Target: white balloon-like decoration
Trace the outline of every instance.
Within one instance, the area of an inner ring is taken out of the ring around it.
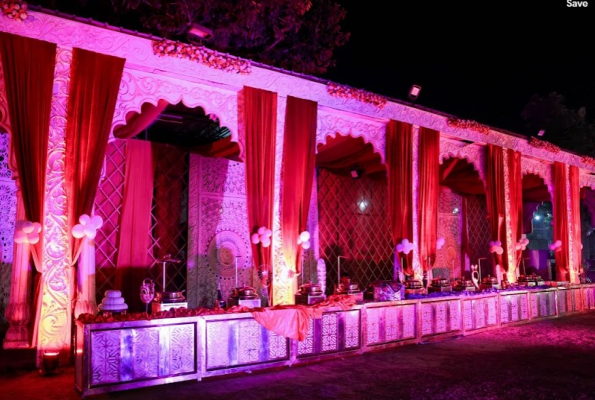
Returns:
[[[42,229],[41,223],[22,220],[15,222],[14,242],[18,244],[26,243],[33,244],[37,244],[40,239],[40,233]]]
[[[298,238],[297,243],[299,245],[301,244],[303,249],[305,250],[309,249],[311,245],[310,240],[311,235],[308,231],[304,231],[302,232],[301,232]]]
[[[90,239],[96,238],[97,230],[103,226],[103,220],[101,216],[97,215],[92,217],[86,214],[82,214],[79,218],[79,224],[74,225],[71,231],[73,237],[79,239],[85,237],[85,236]]]
[[[489,244],[489,252],[492,253],[497,253],[495,254],[502,255],[503,253],[503,249],[501,241],[490,241]]]
[[[561,240],[556,240],[555,242],[549,245],[549,249],[552,251],[561,251],[562,244]]]
[[[263,247],[269,247],[271,244],[272,230],[267,228],[263,226],[262,226],[257,229],[257,232],[252,234],[251,237],[251,242],[256,245],[260,243]]]
[[[415,248],[414,244],[407,239],[405,239],[407,238],[403,239],[401,243],[397,244],[396,248],[397,252],[404,252],[402,253],[407,254],[410,252]]]
[[[517,250],[525,250],[527,246],[529,243],[529,239],[525,238],[527,237],[523,237],[516,243],[515,248]]]
[[[441,237],[437,239],[436,248],[438,250],[440,250],[443,246],[445,243],[445,239],[442,237]]]

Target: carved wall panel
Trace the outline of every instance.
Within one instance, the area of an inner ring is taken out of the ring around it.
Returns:
[[[13,257],[13,239],[16,215],[16,187],[15,183],[11,178],[12,173],[8,166],[9,146],[9,135],[6,133],[0,133],[0,211],[0,251],[0,323],[6,322],[5,317],[5,310],[8,305],[10,292],[12,263]]]
[[[221,283],[223,297],[227,300],[236,284],[236,261],[237,263],[237,286],[246,285],[258,287],[259,283],[253,274],[250,235],[248,227],[245,192],[245,172],[243,163],[220,158],[214,158],[192,155],[190,163],[189,206],[188,298],[190,307],[204,306],[213,307],[217,293],[217,281]]]

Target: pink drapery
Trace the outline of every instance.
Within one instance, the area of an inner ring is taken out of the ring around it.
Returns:
[[[277,113],[277,93],[244,86],[243,93],[244,99],[244,115],[245,129],[239,133],[244,135],[245,152],[246,190],[249,232],[254,233],[261,225],[272,230],[274,199],[274,181]],[[256,245],[252,244],[253,263],[256,268],[262,265],[266,268],[272,279],[272,252],[270,246],[265,248],[260,244]],[[269,298],[272,302],[272,283],[269,287]]]
[[[570,203],[569,208],[571,212],[571,221],[573,229],[572,236],[573,247],[570,251],[573,262],[574,269],[579,272],[582,260],[582,246],[581,223],[580,206],[581,208],[580,199],[580,192],[579,169],[575,166],[569,166]],[[575,274],[572,275],[573,283],[579,283]]]
[[[148,250],[150,242],[151,210],[153,195],[155,167],[152,144],[146,141],[128,139],[126,145],[126,158],[124,192],[120,228],[115,287],[121,291],[129,306],[129,310],[143,311],[144,306],[139,297],[139,290],[142,280],[146,277],[149,264]]]
[[[521,156],[520,152],[509,149],[508,154],[509,184],[510,212],[510,218],[512,230],[512,235],[513,247],[515,247],[516,243],[520,240],[523,232],[523,218],[522,183],[521,160]],[[514,261],[517,269],[522,256],[522,250],[515,250],[515,256]]]
[[[398,121],[390,120],[386,130],[386,153],[388,184],[388,205],[392,239],[394,247],[404,239],[413,240],[413,182],[412,178],[413,174],[412,150],[413,144],[411,124]],[[407,261],[403,267],[405,273],[412,275],[411,261],[414,254],[402,255]]]
[[[488,216],[491,228],[491,241],[501,241],[504,252],[501,256],[494,253],[495,261],[506,271],[508,271],[508,258],[506,240],[506,228],[504,223],[505,215],[505,192],[504,169],[504,155],[502,147],[491,144],[488,144],[487,162],[486,171],[486,180],[487,184],[486,193]],[[493,271],[492,275],[497,277],[497,271]]]
[[[65,186],[68,202],[68,224],[69,232],[83,214],[91,215],[105,155],[125,59],[73,48],[69,95],[67,113],[65,171]],[[73,265],[77,260],[83,239],[76,239],[68,235],[71,242],[71,258]]]
[[[10,148],[14,155],[26,219],[44,225],[44,212],[48,141],[49,137],[50,114],[56,53],[56,44],[0,32],[0,51],[11,130],[10,139]],[[43,246],[43,230],[39,242],[30,247],[37,270],[41,273]]]
[[[316,155],[317,102],[288,96],[286,110],[283,150],[282,181],[287,183],[283,188],[281,203],[281,214],[283,254],[286,266],[301,274],[301,257],[302,247],[297,242],[300,232],[306,230],[306,226],[311,198]]]
[[[437,228],[438,214],[439,180],[439,142],[440,136],[438,131],[421,126],[420,131],[419,158],[419,204],[418,208],[419,228],[419,255],[423,270],[426,271],[430,270],[435,259],[436,255]]]
[[[559,251],[555,251],[556,267],[556,279],[560,281],[570,280],[569,271],[569,259],[571,249],[568,248],[569,239],[568,224],[568,220],[571,216],[568,211],[567,190],[566,186],[567,182],[566,164],[555,161],[553,167],[554,194],[553,205],[554,229],[554,241],[561,240],[562,246]]]

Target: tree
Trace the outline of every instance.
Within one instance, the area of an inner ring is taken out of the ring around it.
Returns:
[[[187,33],[194,23],[212,30],[212,38],[199,42],[208,48],[295,72],[313,75],[322,75],[331,67],[336,66],[333,58],[334,50],[346,44],[350,34],[342,30],[341,24],[346,17],[346,11],[332,0],[92,0],[61,1],[57,0],[37,0],[32,3],[80,16],[93,18],[110,24],[153,34],[170,39],[188,42],[193,39]]]
[[[570,109],[566,106],[564,96],[552,91],[545,99],[537,95],[533,95],[530,101],[525,106],[521,115],[527,122],[527,127],[530,132],[537,132],[542,129],[546,131],[547,140],[560,147],[577,153],[595,157],[595,125],[587,120],[586,108],[582,107],[577,110]]]

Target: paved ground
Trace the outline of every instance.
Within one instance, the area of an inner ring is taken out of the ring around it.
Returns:
[[[417,400],[436,399],[520,399],[595,399],[595,312],[577,315],[501,329],[438,343],[405,346],[397,349],[308,365],[234,376],[212,378],[197,382],[185,382],[91,397],[91,399],[162,400],[166,399],[187,400],[213,399],[238,400],[282,399],[286,400],[351,399],[413,399]],[[37,372],[20,370],[0,371],[0,400],[14,400],[43,399],[77,400],[81,398],[73,389],[73,368],[63,368],[58,376],[42,378]]]

